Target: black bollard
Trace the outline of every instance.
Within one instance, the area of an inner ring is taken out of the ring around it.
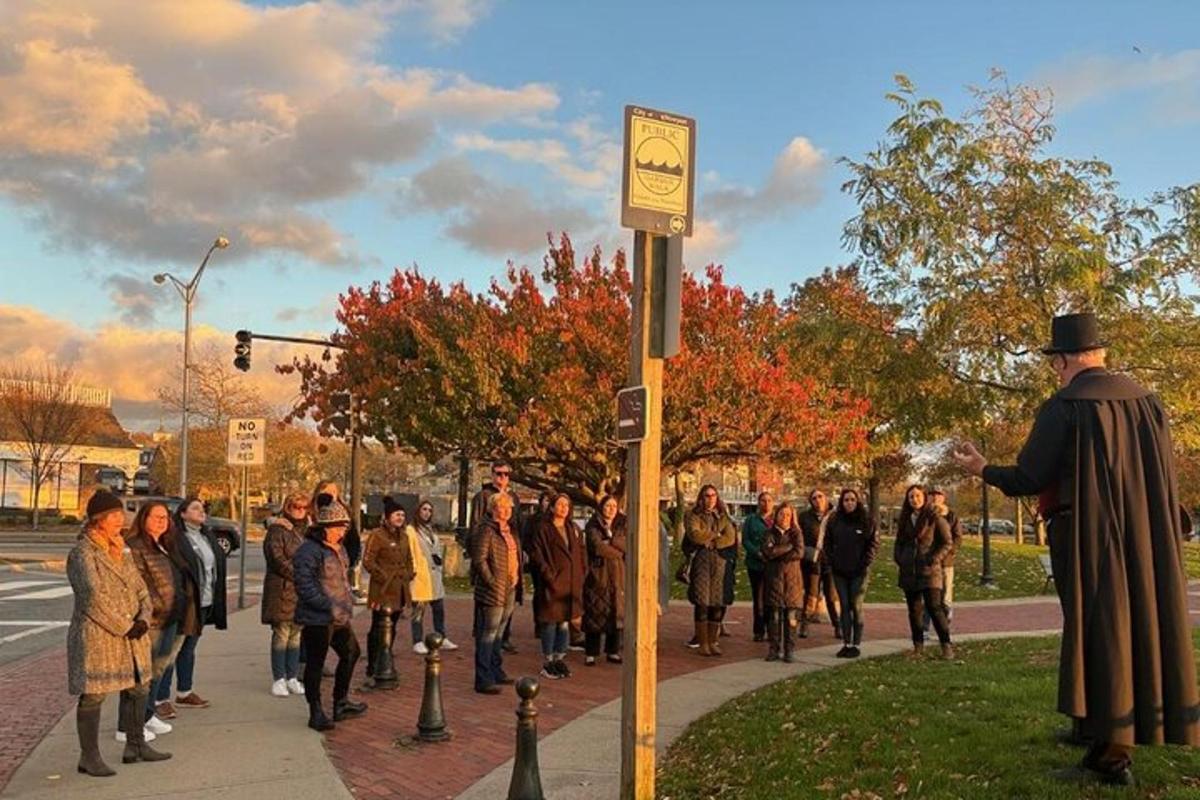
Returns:
[[[441,633],[431,632],[423,639],[427,649],[423,698],[418,721],[418,737],[420,741],[434,743],[450,740],[450,734],[446,727],[441,696],[441,661],[439,652],[445,640]]]
[[[395,670],[393,653],[394,625],[388,616],[384,617],[378,633],[376,661],[373,665],[373,689],[378,690],[393,690],[398,687],[399,677]]]
[[[507,800],[544,800],[537,754],[537,711],[532,702],[539,692],[539,683],[535,677],[523,677],[516,682],[515,689],[521,701],[516,713],[518,719],[516,737],[516,751],[512,776],[508,793]]]

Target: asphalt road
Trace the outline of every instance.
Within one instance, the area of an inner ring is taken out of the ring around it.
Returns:
[[[0,666],[65,642],[66,630],[73,608],[73,594],[65,575],[61,572],[38,570],[0,570]],[[64,544],[7,544],[0,545],[0,557],[27,559],[43,557],[47,560],[65,559],[72,546]],[[250,542],[246,551],[246,595],[261,594],[264,563],[260,542]],[[237,592],[240,553],[233,553],[228,564],[228,588],[230,592]]]

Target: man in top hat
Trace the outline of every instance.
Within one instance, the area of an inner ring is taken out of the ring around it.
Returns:
[[[1015,466],[993,466],[969,443],[958,446],[952,455],[963,468],[1011,496],[1039,495],[1039,511],[1047,518],[1054,575],[1064,615],[1057,710],[1076,720],[1075,736],[1091,743],[1081,765],[1058,776],[1131,786],[1131,753],[1135,744],[1200,744],[1200,714],[1181,546],[1183,536],[1178,488],[1166,413],[1157,397],[1128,377],[1107,371],[1105,349],[1093,313],[1059,316],[1052,321],[1052,344],[1042,350],[1059,379],[1061,389],[1042,405]]]

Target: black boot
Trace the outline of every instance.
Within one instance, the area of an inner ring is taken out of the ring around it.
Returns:
[[[315,702],[309,701],[309,707],[310,713],[308,723],[308,727],[317,731],[327,731],[333,729],[336,725],[325,714],[319,702]]]
[[[783,644],[783,652],[782,661],[786,663],[794,663],[795,629],[795,615],[790,611],[783,614],[782,624]]]
[[[122,691],[120,701],[119,711],[126,734],[126,742],[122,758],[123,764],[135,763],[140,761],[151,762],[168,760],[172,757],[171,753],[157,751],[147,744],[144,737],[145,712],[145,695],[135,696]]]
[[[767,613],[766,622],[768,645],[768,653],[765,660],[769,662],[774,662],[780,660],[781,639],[778,614],[773,611]]]
[[[99,705],[77,705],[76,722],[81,754],[77,768],[78,772],[96,777],[109,777],[117,774],[102,759],[98,744],[101,709]]]
[[[338,722],[363,715],[367,709],[367,704],[365,703],[351,701],[347,698],[335,699],[334,706],[334,721]]]

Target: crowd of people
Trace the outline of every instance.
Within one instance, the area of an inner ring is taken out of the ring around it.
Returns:
[[[864,631],[863,605],[870,570],[879,548],[880,536],[857,489],[843,489],[832,508],[824,491],[813,489],[803,512],[763,491],[757,498],[757,509],[737,527],[714,485],[705,485],[684,517],[683,558],[675,577],[688,585],[687,598],[693,607],[694,635],[687,644],[702,656],[720,656],[726,610],[734,601],[739,560],[743,559],[752,595],[753,640],[767,643],[767,661],[793,662],[797,638],[808,638],[810,626],[821,622],[823,606],[835,637],[843,641],[837,657],[858,658]],[[616,497],[604,496],[582,530],[575,520],[572,499],[564,493],[544,493],[534,511],[522,517],[520,502],[510,484],[511,466],[502,460],[492,464],[492,481],[473,498],[471,531],[463,542],[469,552],[474,599],[475,691],[492,695],[511,680],[503,668],[504,654],[517,651],[511,640],[511,620],[516,606],[523,603],[525,572],[531,577],[535,638],[540,642],[543,661],[541,676],[554,681],[572,676],[567,651],[582,650],[584,667],[595,666],[603,648],[605,660],[620,665],[624,602],[626,521]],[[950,627],[955,555],[963,529],[939,490],[909,486],[899,517],[893,557],[899,570],[899,587],[909,609],[914,656],[921,656],[932,625],[944,658],[954,658]],[[660,533],[664,554],[670,545],[664,525]],[[664,560],[659,584],[668,581]]]

